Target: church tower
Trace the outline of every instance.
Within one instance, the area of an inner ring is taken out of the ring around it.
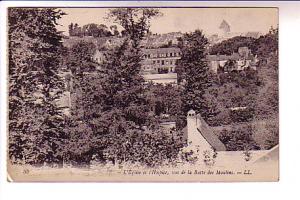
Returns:
[[[223,20],[219,27],[219,29],[221,29],[223,33],[224,36],[228,34],[228,32],[229,34],[231,30],[230,29],[230,25],[224,20]]]

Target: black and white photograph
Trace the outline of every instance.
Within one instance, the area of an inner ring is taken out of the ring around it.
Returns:
[[[279,181],[279,91],[278,8],[272,7],[8,7],[7,12],[7,77],[8,87],[7,179],[12,182],[72,182],[76,181],[93,182],[222,182]]]

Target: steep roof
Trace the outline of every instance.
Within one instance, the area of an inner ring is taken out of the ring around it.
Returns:
[[[227,32],[230,32],[230,25],[224,20],[223,20],[219,27],[221,29],[222,29]]]
[[[213,129],[205,122],[201,116],[197,115],[197,119],[201,121],[201,127],[197,128],[198,131],[206,140],[212,147],[213,148],[217,151],[226,151],[226,148],[224,144],[220,141],[218,137],[215,133]]]
[[[171,47],[167,48],[160,48],[148,49],[144,49],[142,50],[144,54],[151,53],[180,53],[180,49],[175,47]]]
[[[219,139],[217,135],[211,127],[204,121],[200,115],[197,115],[197,120],[198,118],[201,122],[201,126],[202,127],[197,128],[197,130],[205,139],[212,147],[214,149],[217,151],[226,151],[226,147]],[[182,130],[183,134],[184,132],[184,137],[189,137],[188,136],[188,132],[187,127],[184,127]],[[186,139],[188,138],[184,138]],[[201,131],[200,129],[201,128]]]

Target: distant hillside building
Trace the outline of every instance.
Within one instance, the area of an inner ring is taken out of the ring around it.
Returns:
[[[223,20],[219,26],[219,32],[217,33],[211,34],[213,35],[208,36],[208,39],[211,47],[214,44],[219,43],[225,40],[235,37],[240,36],[256,38],[256,39],[260,37],[262,34],[259,32],[254,31],[244,32],[232,32],[231,27],[227,21],[225,20]]]
[[[254,70],[256,70],[256,66],[258,61],[256,56],[253,55],[248,47],[240,47],[237,52],[234,53],[230,55],[207,55],[206,59],[211,69],[216,73],[221,69],[221,70],[228,71],[232,71],[234,70],[239,71],[250,68]],[[225,64],[229,64],[230,60],[232,63],[231,65],[227,65]]]
[[[223,20],[219,27],[223,32],[225,36],[226,35],[229,33],[230,33],[231,29],[230,30],[230,26],[227,21]]]
[[[176,63],[181,57],[181,53],[179,48],[178,48],[170,47],[172,48],[167,48],[147,49],[143,49],[142,51],[143,55],[142,68],[142,74],[160,74],[175,73],[176,71],[175,66],[176,68]]]
[[[179,48],[172,47],[168,48],[145,49],[142,49],[143,59],[142,61],[141,72],[147,82],[159,83],[164,84],[170,83],[173,84],[177,84],[176,63],[181,57],[181,53]],[[105,60],[105,51],[101,51],[97,49],[92,59],[96,62],[100,64]]]

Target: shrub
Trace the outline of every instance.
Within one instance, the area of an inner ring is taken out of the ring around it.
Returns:
[[[230,151],[234,151],[253,150],[259,150],[260,148],[256,143],[253,138],[252,135],[252,130],[251,126],[247,125],[244,127],[234,128],[231,130],[222,130],[219,136],[219,138],[225,145],[227,150]]]

